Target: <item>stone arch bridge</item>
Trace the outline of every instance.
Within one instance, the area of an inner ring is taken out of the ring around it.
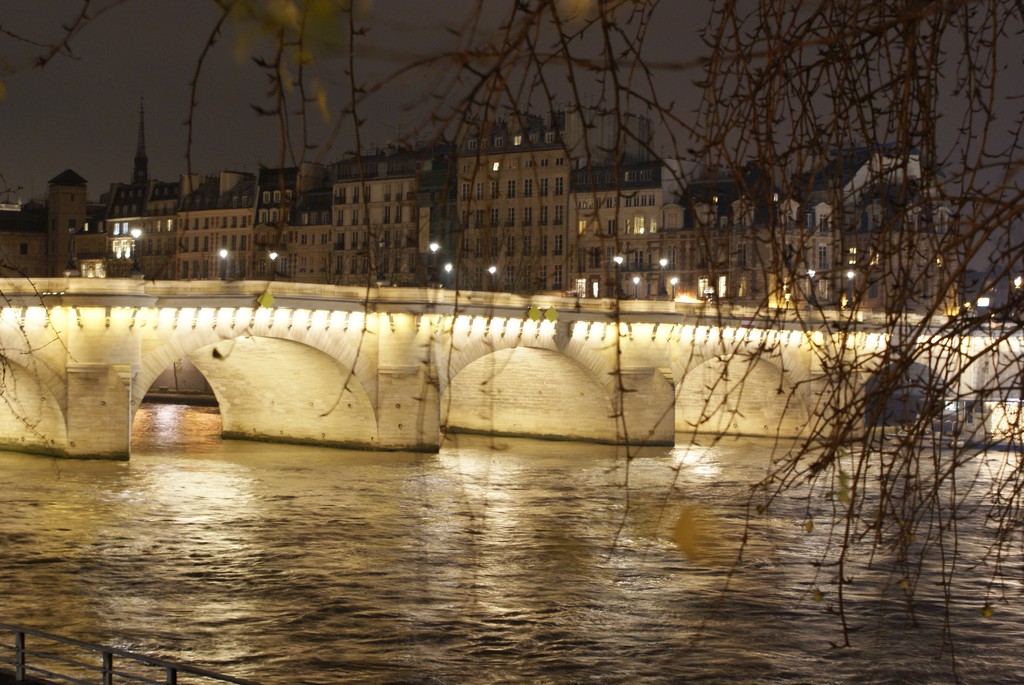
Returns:
[[[219,402],[225,437],[375,449],[436,451],[445,430],[630,444],[672,444],[679,432],[799,436],[812,416],[827,411],[829,359],[861,359],[860,372],[866,375],[888,340],[880,327],[861,320],[855,333],[837,332],[834,321],[798,321],[794,312],[757,320],[753,311],[705,311],[701,306],[670,302],[600,300],[398,288],[372,289],[271,282],[147,282],[136,279],[1,280],[0,345],[3,361],[0,413],[0,447],[74,457],[128,458],[131,448],[131,426],[140,402],[161,372],[186,357],[205,375]]]

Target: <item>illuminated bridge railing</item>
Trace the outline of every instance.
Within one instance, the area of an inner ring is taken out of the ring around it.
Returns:
[[[120,649],[107,647],[60,636],[34,629],[0,623],[0,632],[4,637],[0,641],[0,682],[6,682],[2,676],[12,676],[15,682],[74,683],[80,685],[114,685],[118,683],[140,683],[144,685],[168,685],[232,683],[238,685],[257,685],[253,682],[217,673],[205,669],[164,660]]]

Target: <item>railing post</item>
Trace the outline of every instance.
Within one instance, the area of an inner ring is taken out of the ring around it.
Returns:
[[[166,685],[177,685],[177,669],[173,667],[169,666],[166,669]]]
[[[103,685],[113,685],[113,654],[108,651],[102,651],[102,681]]]
[[[16,681],[24,681],[26,674],[25,633],[21,631],[15,631],[15,659],[14,664]]]

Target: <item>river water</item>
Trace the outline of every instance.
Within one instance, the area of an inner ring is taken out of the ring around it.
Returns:
[[[747,441],[702,448],[652,449],[627,458],[619,447],[461,436],[436,455],[362,452],[220,440],[216,409],[147,404],[137,417],[131,461],[71,461],[0,452],[0,594],[0,621],[25,624],[55,633],[174,659],[266,683],[876,683],[1021,682],[1024,677],[1018,658],[1024,630],[1019,583],[989,618],[982,615],[985,571],[964,567],[950,602],[954,662],[942,626],[942,601],[923,583],[913,621],[882,580],[868,574],[850,584],[852,646],[844,648],[829,571],[813,564],[829,541],[825,528],[805,529],[808,503],[797,496],[776,502],[769,515],[753,517],[743,559],[734,561],[744,531],[750,485],[765,473],[772,444]],[[684,553],[672,538],[679,520],[691,522],[701,543]],[[965,520],[961,546],[970,557],[971,534],[983,548],[984,523],[970,534]],[[1020,580],[1021,558],[1008,560],[1008,573]]]

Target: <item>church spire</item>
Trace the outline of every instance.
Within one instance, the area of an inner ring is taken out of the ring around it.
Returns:
[[[140,104],[137,149],[134,160],[134,165],[132,179],[132,184],[146,184],[148,181],[148,159],[146,155],[145,146],[144,109],[144,100],[140,100]]]

